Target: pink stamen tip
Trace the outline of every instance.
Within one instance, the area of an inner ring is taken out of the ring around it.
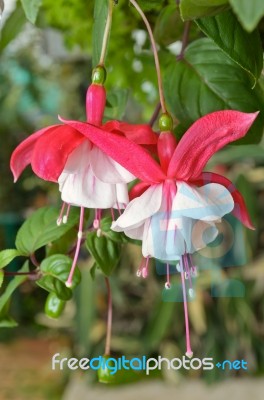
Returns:
[[[192,277],[197,277],[198,273],[197,267],[196,266],[192,266],[191,269],[191,273]]]
[[[142,276],[144,279],[148,277],[148,269],[149,268],[145,267],[142,269]]]
[[[195,295],[195,293],[193,289],[194,288],[190,288],[188,291],[190,298],[194,299]]]
[[[93,224],[94,229],[98,230],[97,229],[99,228],[100,224],[99,220],[98,219],[94,219]]]
[[[137,277],[141,277],[142,273],[143,272],[139,269],[139,271],[138,269],[136,273]]]
[[[188,280],[189,278],[189,273],[187,272],[184,273],[185,280]]]
[[[62,220],[63,224],[66,224],[68,220],[68,219],[67,215],[64,215]]]
[[[99,230],[98,228],[96,233],[98,238],[102,236],[102,231],[99,227]]]
[[[62,222],[63,218],[63,215],[66,203],[64,202],[63,202],[60,212],[59,216],[57,220],[57,225],[60,226]]]
[[[188,358],[192,358],[193,356],[193,352],[190,350],[185,353],[185,354]]]
[[[71,288],[72,286],[72,281],[70,281],[68,280],[65,284],[66,287]]]
[[[165,285],[165,289],[168,290],[172,287],[171,286],[170,282],[166,282]]]

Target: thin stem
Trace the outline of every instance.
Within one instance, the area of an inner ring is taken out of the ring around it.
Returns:
[[[106,334],[105,351],[105,355],[109,356],[111,351],[111,343],[112,323],[112,297],[111,290],[110,281],[108,277],[105,277],[105,281],[107,289],[107,300],[108,304],[107,321],[107,330]]]
[[[104,65],[106,55],[108,39],[109,39],[112,21],[113,7],[113,0],[109,0],[109,5],[107,19],[106,23],[105,28],[103,39],[101,52],[99,64],[102,65]]]
[[[161,109],[161,103],[159,102],[156,107],[152,116],[149,122],[149,124],[152,128],[156,120],[157,119]]]
[[[184,270],[183,262],[181,256],[180,260],[181,268],[181,278],[183,295],[184,307],[185,324],[186,338],[186,354],[188,357],[192,357],[193,354],[191,349],[190,338],[189,324],[188,313],[187,299],[185,283]]]
[[[130,0],[131,4],[133,4],[133,5],[141,16],[145,24],[148,31],[153,51],[155,62],[157,74],[158,84],[159,90],[159,94],[162,112],[167,114],[167,111],[163,92],[163,88],[162,83],[160,66],[159,61],[158,54],[152,30],[148,21],[143,11],[137,3],[136,0]]]
[[[39,267],[40,263],[38,262],[34,253],[30,255],[30,259],[34,266]]]
[[[183,59],[185,50],[187,46],[189,38],[190,29],[191,23],[191,21],[187,21],[184,26],[184,30],[182,40],[182,45],[180,53],[177,57],[177,60],[179,60]]]

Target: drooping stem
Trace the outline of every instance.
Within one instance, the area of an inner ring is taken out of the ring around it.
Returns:
[[[141,16],[145,24],[148,31],[153,51],[154,56],[158,82],[159,92],[160,102],[163,114],[167,113],[165,101],[164,96],[162,83],[160,66],[157,49],[152,31],[152,30],[148,21],[143,11],[135,0],[130,0],[131,4],[133,4],[133,5]]]
[[[112,297],[110,281],[108,277],[105,277],[105,279],[107,290],[107,301],[108,305],[107,318],[107,329],[106,334],[105,351],[105,355],[109,356],[111,352],[111,343],[112,323]]]
[[[107,17],[104,34],[103,39],[101,52],[99,64],[103,66],[105,61],[106,53],[107,49],[107,45],[110,34],[111,26],[112,22],[113,6],[113,0],[109,0],[108,14]]]

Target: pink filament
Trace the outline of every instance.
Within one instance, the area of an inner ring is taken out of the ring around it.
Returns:
[[[84,207],[81,207],[79,224],[78,237],[77,235],[78,239],[77,240],[75,253],[72,265],[66,284],[67,287],[71,287],[72,285],[72,280],[73,276],[76,266],[79,253],[82,239],[83,228],[84,216]]]
[[[185,283],[184,270],[183,265],[183,261],[181,257],[180,261],[181,267],[181,278],[183,295],[184,307],[185,322],[186,340],[186,355],[191,355],[192,353],[190,339],[189,323],[188,314],[187,300]]]
[[[66,215],[66,219],[68,220],[69,215],[71,207],[71,206],[69,203],[67,208]]]
[[[57,224],[59,225],[61,224],[64,211],[66,203],[64,202],[63,202],[59,216],[57,220]]]
[[[170,266],[168,262],[166,265],[167,273],[166,271],[167,277],[167,282],[166,282],[169,287],[170,287],[171,283],[170,285]]]
[[[192,282],[191,275],[191,271],[189,267],[188,258],[186,252],[183,256],[185,268],[185,272],[186,271],[188,275],[189,285],[192,290]]]

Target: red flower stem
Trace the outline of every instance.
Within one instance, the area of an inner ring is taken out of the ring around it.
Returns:
[[[37,270],[35,273],[35,271],[29,272],[14,272],[4,271],[4,275],[7,276],[15,276],[24,275],[33,276],[37,274]]]
[[[109,356],[111,351],[111,343],[112,323],[112,295],[111,290],[110,281],[108,277],[105,277],[105,281],[107,289],[107,300],[108,304],[107,321],[107,330],[106,334],[105,351],[105,355]]]
[[[152,116],[149,122],[149,124],[152,128],[156,120],[157,119],[161,109],[161,105],[160,102],[159,102],[156,107]]]
[[[156,68],[158,81],[159,93],[160,100],[162,112],[165,114],[167,111],[163,92],[163,88],[162,84],[161,73],[158,55],[157,49],[152,31],[152,30],[148,21],[143,11],[137,3],[136,0],[130,0],[131,3],[136,9],[142,18],[145,24],[148,31],[153,51],[153,53],[155,61]]]
[[[189,36],[190,31],[191,21],[187,21],[184,26],[184,30],[182,40],[182,45],[180,53],[177,57],[177,60],[182,60],[184,57],[184,53],[186,48],[188,44]]]
[[[106,54],[107,48],[107,44],[109,39],[112,21],[113,7],[113,0],[109,0],[108,14],[107,17],[104,34],[102,43],[102,47],[101,52],[99,64],[103,66],[105,61]]]

